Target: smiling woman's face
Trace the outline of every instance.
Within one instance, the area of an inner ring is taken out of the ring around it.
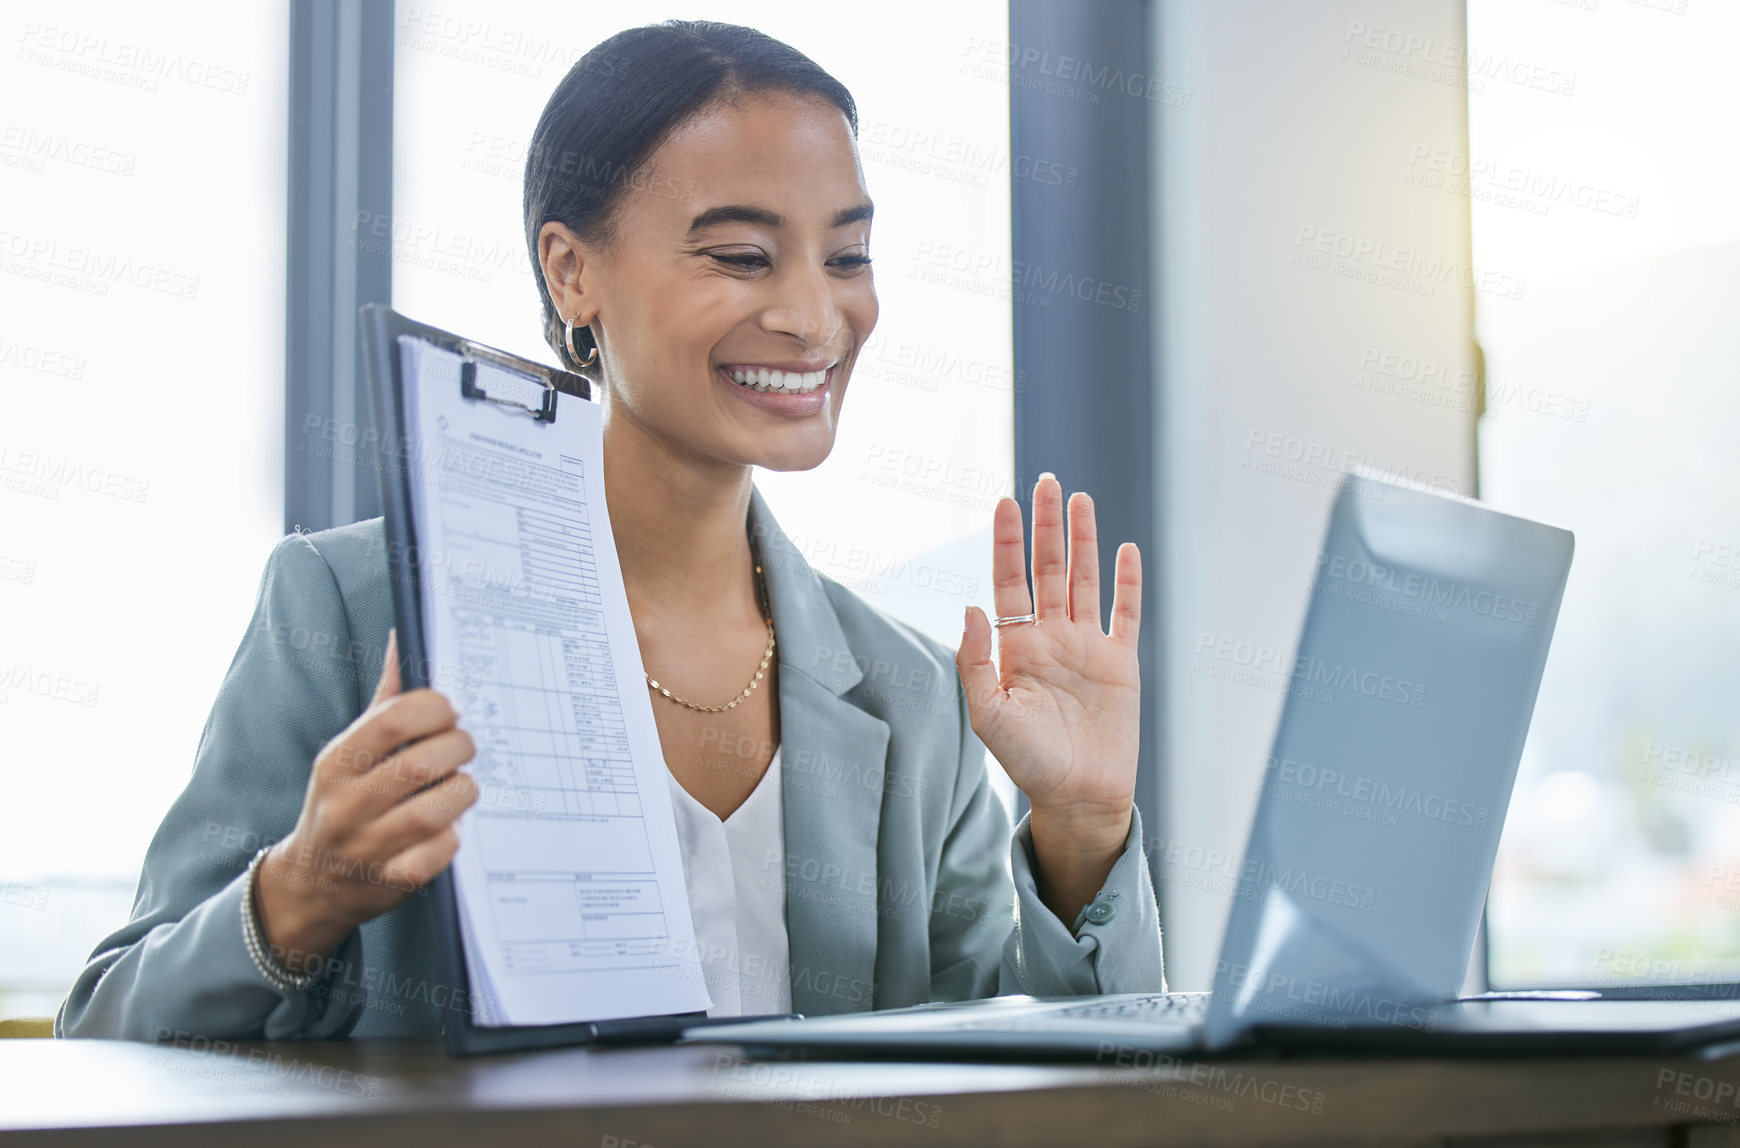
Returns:
[[[815,468],[831,452],[850,372],[879,315],[869,254],[869,202],[848,121],[826,100],[774,92],[740,96],[734,104],[714,104],[683,123],[655,152],[616,207],[614,243],[601,250],[582,243],[562,223],[546,223],[540,235],[541,263],[560,315],[592,326],[605,379],[603,400],[608,421],[626,418],[677,450],[700,458],[783,471]],[[774,392],[764,371],[785,371],[782,391]]]

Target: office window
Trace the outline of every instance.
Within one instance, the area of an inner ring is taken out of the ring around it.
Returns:
[[[265,559],[281,532],[287,3],[184,3],[168,7],[79,1],[8,6],[0,25],[9,48],[0,77],[0,512],[0,728],[4,728],[0,844],[0,1016],[51,1014],[97,940],[127,919],[144,851],[164,811],[186,782],[207,713],[247,623]]]
[[[1192,96],[1155,116],[1157,458],[1161,547],[1149,569],[1161,586],[1164,788],[1164,821],[1149,844],[1161,885],[1169,985],[1192,990],[1210,988],[1268,756],[1271,751],[1336,483],[1345,466],[1363,464],[1401,480],[1467,493],[1474,477],[1472,413],[1400,385],[1401,364],[1429,364],[1452,377],[1468,369],[1472,295],[1448,279],[1468,267],[1466,202],[1407,184],[1411,155],[1462,148],[1467,96],[1438,73],[1422,74],[1398,54],[1349,50],[1349,38],[1366,29],[1441,46],[1462,39],[1461,0],[1377,7],[1364,0],[1244,3],[1170,1],[1156,5],[1154,73]],[[1382,251],[1367,267],[1354,250]]]
[[[520,194],[528,138],[554,85],[578,56],[617,30],[674,17],[723,19],[753,26],[800,49],[843,82],[857,100],[866,183],[877,208],[871,246],[881,310],[879,322],[855,369],[833,455],[813,472],[757,472],[756,481],[786,532],[815,568],[851,587],[870,602],[956,649],[964,605],[991,607],[990,554],[992,508],[1013,487],[1008,120],[1006,4],[991,0],[937,6],[904,0],[868,19],[860,12],[793,3],[747,2],[726,13],[642,0],[589,9],[575,21],[573,5],[523,0],[508,4],[398,5],[395,49],[394,306],[406,314],[553,363],[540,334],[538,294],[522,236]]]
[[[1740,36],[1740,7],[1701,0],[1607,0],[1556,4],[1469,0],[1470,153],[1419,156],[1419,178],[1446,194],[1471,197],[1475,263],[1510,269],[1527,283],[1523,300],[1479,307],[1477,325],[1487,364],[1487,409],[1480,428],[1481,492],[1498,506],[1574,530],[1578,547],[1502,847],[1490,903],[1491,974],[1495,984],[1740,980],[1740,657],[1740,494],[1733,441],[1740,418],[1740,325],[1734,321],[1740,230],[1733,189],[1740,180],[1740,79],[1728,60]]]

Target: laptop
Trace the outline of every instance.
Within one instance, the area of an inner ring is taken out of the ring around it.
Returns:
[[[1236,1052],[1250,1048],[1445,1053],[1672,1051],[1740,1038],[1740,1001],[1603,1000],[1593,991],[1498,993],[1458,998],[1480,921],[1506,813],[1571,563],[1574,537],[1565,530],[1498,512],[1473,500],[1348,473],[1336,493],[1291,674],[1276,683],[1286,694],[1210,992],[1051,998],[1011,996],[819,1018],[746,1021],[694,1030],[686,1039],[769,1051],[805,1049],[857,1055],[1010,1056]]]

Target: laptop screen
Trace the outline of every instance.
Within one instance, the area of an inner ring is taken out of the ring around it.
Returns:
[[[1426,1007],[1456,997],[1469,959],[1572,556],[1570,532],[1500,513],[1473,501],[1347,475],[1336,497],[1216,972],[1206,1039],[1218,1048],[1255,1025],[1431,1025]]]

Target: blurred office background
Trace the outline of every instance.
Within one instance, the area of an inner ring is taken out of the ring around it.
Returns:
[[[1512,806],[1474,975],[1505,985],[1740,978],[1740,504],[1732,441],[1740,410],[1739,74],[1740,8],[1713,0],[970,0],[846,11],[795,3],[295,2],[135,4],[71,1],[9,6],[0,22],[10,53],[0,92],[0,1017],[50,1015],[94,943],[127,918],[145,846],[189,770],[211,702],[247,623],[265,558],[279,536],[376,514],[372,472],[347,453],[366,424],[354,377],[354,305],[381,297],[413,316],[546,361],[519,213],[526,140],[554,82],[577,56],[615,30],[673,16],[746,22],[793,44],[834,73],[857,97],[882,319],[854,377],[838,446],[816,472],[756,475],[784,527],[818,569],[954,647],[963,603],[989,607],[990,507],[1049,469],[1099,503],[1105,557],[1125,538],[1144,547],[1146,718],[1141,792],[1175,988],[1207,988],[1336,474],[1355,463],[1575,530],[1579,548]]]

